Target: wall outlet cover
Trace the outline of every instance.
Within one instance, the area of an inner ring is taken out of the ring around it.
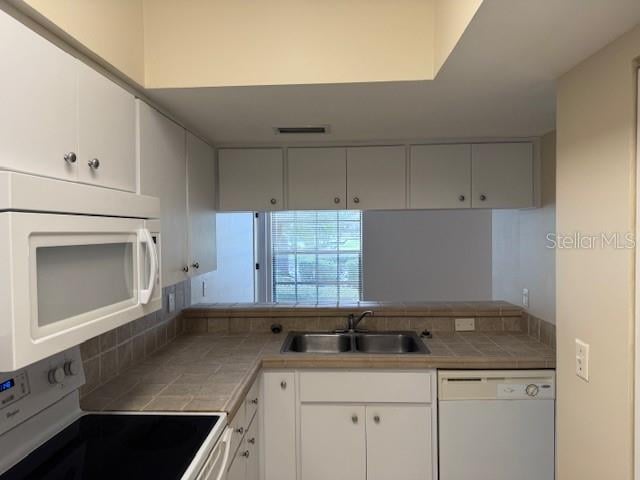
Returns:
[[[168,312],[170,313],[174,312],[176,307],[175,304],[175,293],[169,293],[168,296]]]
[[[576,351],[576,375],[584,380],[588,382],[589,380],[589,344],[586,343],[577,338],[575,339]]]
[[[475,318],[455,318],[455,331],[461,332],[470,331],[475,331]]]

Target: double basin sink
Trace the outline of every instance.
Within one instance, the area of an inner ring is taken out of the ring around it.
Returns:
[[[285,353],[347,354],[351,353],[372,354],[430,354],[428,348],[415,332],[352,332],[322,333],[290,332],[286,339],[280,352]]]

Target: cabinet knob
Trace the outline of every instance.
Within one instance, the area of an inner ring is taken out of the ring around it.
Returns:
[[[272,205],[276,205],[277,203],[277,199],[275,198],[271,198],[270,202]]]
[[[258,404],[258,398],[253,398],[255,399],[251,399],[250,402],[251,404],[256,405]]]
[[[246,458],[249,458],[250,454],[249,450],[245,450],[241,455]]]
[[[184,273],[188,273],[189,271],[189,266],[187,265],[183,267],[182,270]]]
[[[244,433],[244,428],[242,427],[240,427],[235,430],[236,432],[237,433],[241,435]]]
[[[361,202],[360,201],[359,197],[354,197],[353,200],[353,202],[357,204]]]
[[[379,415],[375,415],[373,418],[374,422],[377,424],[379,424],[381,420]]]
[[[463,195],[459,195],[458,199],[459,199],[460,202],[464,202],[465,200],[465,196]]]
[[[76,154],[73,152],[69,152],[65,154],[64,153],[63,159],[69,164],[73,164],[76,162],[77,158]]]
[[[281,381],[280,385],[283,390],[287,388],[287,382],[283,380],[284,381]]]
[[[358,416],[354,414],[355,415],[352,415],[351,419],[354,424],[357,424],[358,422]]]
[[[334,199],[334,203],[337,204],[339,204],[341,200],[339,197],[335,197]]]
[[[92,159],[88,162],[88,166],[94,170],[96,170],[100,167],[100,163],[99,159],[95,158],[93,159]]]
[[[487,195],[481,194],[479,198],[480,198],[481,201],[485,201],[487,197],[485,196]]]
[[[198,269],[199,269],[199,264],[198,262],[194,262],[192,265],[193,268]]]
[[[255,444],[256,440],[255,437],[253,437],[247,440],[247,442],[251,444]]]

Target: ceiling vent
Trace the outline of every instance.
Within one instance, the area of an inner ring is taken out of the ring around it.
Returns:
[[[330,131],[330,125],[308,125],[306,126],[286,126],[274,127],[274,132],[277,134],[328,134]]]

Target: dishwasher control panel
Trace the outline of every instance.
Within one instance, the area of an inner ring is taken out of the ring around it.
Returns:
[[[499,383],[497,386],[497,399],[552,399],[555,397],[553,384],[549,383]]]

